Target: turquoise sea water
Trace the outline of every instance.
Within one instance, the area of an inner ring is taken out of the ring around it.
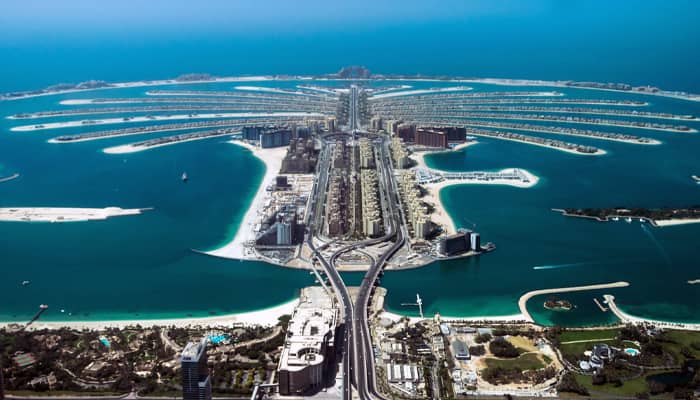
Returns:
[[[517,312],[516,299],[526,291],[543,288],[574,286],[623,280],[631,283],[631,287],[604,291],[615,295],[623,309],[632,314],[671,320],[700,321],[700,288],[686,283],[699,274],[700,251],[695,243],[700,234],[700,225],[655,228],[639,223],[599,223],[588,220],[565,218],[550,208],[637,206],[641,207],[686,206],[699,204],[700,187],[689,178],[700,166],[696,155],[699,147],[697,135],[635,130],[634,134],[658,139],[664,142],[661,146],[642,146],[561,136],[562,140],[591,144],[607,150],[607,156],[583,157],[520,144],[480,138],[479,143],[460,152],[427,156],[427,162],[430,167],[448,170],[498,169],[506,167],[526,168],[544,179],[531,190],[503,187],[453,186],[442,190],[441,198],[458,227],[475,228],[482,233],[483,240],[494,241],[498,247],[495,252],[470,261],[440,263],[425,271],[410,271],[399,274],[387,274],[384,284],[397,288],[389,298],[389,307],[400,311],[399,303],[419,292],[428,305],[426,309],[448,315],[477,315],[484,307],[494,314],[512,314]],[[608,323],[610,316],[599,312],[591,300],[595,292],[570,294],[584,305],[575,311],[553,315],[542,307],[543,295],[530,301],[529,308],[538,320],[546,322]],[[694,114],[698,113],[698,105],[674,100],[646,97],[653,104],[650,108]],[[573,97],[590,96],[618,97],[618,94],[579,90],[565,92]],[[428,293],[435,293],[435,298],[430,300]]]
[[[73,313],[72,320],[201,316],[266,308],[296,297],[299,288],[314,283],[308,273],[264,264],[217,259],[193,253],[190,249],[211,249],[223,243],[233,235],[258,186],[264,166],[247,151],[217,138],[123,155],[105,155],[100,149],[142,139],[138,136],[63,145],[47,144],[47,138],[77,130],[65,129],[30,132],[10,132],[8,128],[29,122],[0,119],[0,162],[3,173],[21,172],[22,178],[0,185],[0,206],[156,207],[143,215],[96,222],[64,224],[0,223],[3,279],[0,283],[0,320],[27,320],[41,303],[51,304],[43,319],[67,319],[60,309]],[[381,284],[388,289],[387,309],[411,315],[417,311],[400,306],[421,294],[427,315],[437,312],[451,316],[505,315],[517,313],[517,298],[529,290],[626,280],[632,284],[627,288],[560,295],[578,306],[573,312],[552,314],[542,308],[543,296],[533,298],[527,306],[537,321],[549,324],[602,324],[611,322],[611,313],[600,313],[591,298],[607,293],[614,294],[623,310],[639,316],[682,321],[700,321],[698,285],[690,286],[685,281],[698,278],[700,224],[657,229],[636,223],[600,223],[564,217],[549,210],[554,207],[657,206],[684,206],[697,204],[700,188],[689,177],[700,172],[698,135],[639,130],[629,132],[662,140],[663,146],[642,146],[564,136],[560,139],[596,145],[608,151],[604,157],[585,157],[517,143],[485,139],[463,151],[427,157],[429,166],[447,170],[485,170],[509,167],[526,168],[543,179],[532,189],[491,186],[454,186],[442,190],[441,199],[459,227],[474,227],[499,247],[495,252],[477,258],[437,263],[422,269],[387,273]],[[60,99],[75,98],[143,96],[148,87],[51,96],[2,103],[3,116],[21,112],[57,109]],[[648,110],[700,115],[700,105],[672,99],[573,89],[561,90],[571,98],[634,98],[652,102]],[[508,88],[474,84],[475,90],[530,90],[534,88]],[[253,84],[291,88],[299,82],[258,82]],[[209,89],[230,89],[234,84],[195,85]],[[349,284],[358,284],[362,274],[345,274]],[[435,82],[411,82],[416,87],[446,86]],[[178,177],[185,170],[191,179],[185,185]],[[32,281],[28,287],[19,285],[25,279]]]
[[[0,206],[106,207],[115,206],[126,208],[156,207],[142,215],[82,223],[49,224],[1,223],[0,230],[3,278],[0,284],[0,320],[24,320],[33,315],[41,302],[51,306],[41,319],[64,319],[69,311],[73,318],[89,319],[160,318],[191,315],[202,316],[266,308],[297,297],[299,288],[314,282],[307,274],[255,262],[236,262],[199,255],[189,249],[207,249],[225,241],[233,235],[263,175],[264,165],[246,150],[218,138],[121,156],[101,153],[102,147],[137,140],[133,137],[63,146],[52,145],[44,142],[61,130],[29,133],[7,132],[13,122],[3,117],[2,121],[1,152],[6,173],[21,172],[21,178],[0,185]],[[39,109],[56,108],[59,96],[3,103],[3,110],[10,114],[24,108]],[[185,184],[179,177],[186,170],[190,178]],[[20,286],[22,280],[31,280],[30,286]],[[108,95],[125,95],[121,90]]]

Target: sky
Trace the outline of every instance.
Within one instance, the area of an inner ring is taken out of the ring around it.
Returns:
[[[198,71],[218,74],[295,73],[333,72],[348,64],[366,65],[375,72],[443,74],[497,77],[618,81],[700,91],[700,52],[700,0],[660,1],[488,0],[359,0],[339,2],[319,0],[192,0],[0,0],[0,68],[7,78],[0,89],[26,85],[20,78],[28,73],[39,74],[37,63],[56,66],[50,73],[35,77],[31,84],[78,80],[82,77],[111,80],[170,77],[173,73]],[[159,75],[157,69],[165,63],[170,67]]]

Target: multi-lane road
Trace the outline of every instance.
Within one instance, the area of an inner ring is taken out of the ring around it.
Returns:
[[[308,227],[306,241],[314,256],[319,262],[328,278],[343,311],[343,327],[342,331],[343,355],[342,365],[343,387],[342,391],[344,400],[352,399],[352,385],[361,399],[384,399],[377,387],[371,331],[369,323],[369,304],[386,261],[399,249],[404,245],[407,232],[402,220],[397,188],[390,159],[387,154],[388,142],[383,136],[375,144],[375,151],[380,179],[379,187],[384,215],[386,232],[384,236],[350,243],[336,251],[327,259],[314,244],[314,238],[323,238],[322,226],[330,166],[330,144],[321,138],[322,147],[317,168],[317,179],[313,188],[311,205],[307,214]],[[381,242],[393,243],[375,258],[371,258],[372,262],[360,286],[356,300],[353,304],[346,286],[335,265],[338,256],[346,252]],[[350,92],[349,132],[344,133],[348,139],[358,134],[358,87],[352,86]]]

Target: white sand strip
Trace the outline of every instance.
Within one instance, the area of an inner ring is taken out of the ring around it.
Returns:
[[[219,316],[165,319],[144,319],[101,321],[50,321],[44,322],[40,319],[29,326],[30,330],[69,328],[74,329],[103,330],[109,328],[124,328],[139,325],[143,327],[162,326],[189,327],[231,327],[235,324],[272,326],[277,324],[280,316],[287,314],[292,314],[299,301],[295,299],[280,305],[261,310],[249,312],[228,314]],[[1,322],[0,329],[5,327],[14,322]],[[13,323],[25,324],[27,321],[18,321]]]
[[[61,128],[113,124],[125,124],[129,123],[175,120],[210,119],[227,118],[244,118],[267,117],[321,117],[325,114],[306,112],[275,112],[273,113],[242,113],[190,114],[162,115],[131,117],[126,121],[124,117],[90,120],[82,120],[19,126],[11,128],[10,131],[31,131]]]
[[[53,91],[7,98],[0,97],[0,100],[15,100],[53,95],[91,91],[102,90],[126,88],[145,87],[151,86],[174,85],[199,84],[204,83],[231,82],[250,82],[275,80],[275,78],[268,76],[242,76],[240,77],[218,77],[206,80],[179,81],[172,79],[162,80],[144,81],[126,82],[112,83],[107,87],[80,89],[57,90]]]
[[[102,151],[107,154],[125,154],[139,152],[147,150],[189,142],[209,139],[224,136],[230,136],[235,133],[230,132],[223,132],[220,134],[215,134],[199,137],[193,137],[186,139],[167,142],[146,146],[135,143],[104,148]]]
[[[441,225],[449,234],[455,233],[457,228],[452,218],[446,210],[440,196],[440,192],[444,187],[459,185],[504,185],[522,188],[530,188],[536,185],[540,178],[525,169],[517,169],[519,171],[526,176],[529,182],[517,180],[505,179],[481,180],[477,179],[454,179],[448,180],[446,179],[436,183],[431,183],[421,184],[427,189],[427,193],[423,198],[424,201],[433,204],[435,208],[434,212],[430,215],[434,223]],[[497,171],[501,173],[512,173],[516,170],[514,167]]]
[[[507,86],[542,86],[559,87],[575,89],[580,89],[617,92],[635,95],[647,95],[674,98],[691,101],[700,101],[700,95],[672,91],[660,90],[656,92],[647,92],[628,90],[621,90],[601,88],[574,86],[569,86],[567,81],[555,81],[537,80],[515,79],[488,78],[480,78],[476,79],[470,79],[458,80],[458,82],[475,83],[480,83]]]
[[[515,314],[511,315],[491,316],[460,317],[440,315],[440,320],[444,322],[453,323],[485,322],[489,323],[492,322],[496,323],[501,322],[512,322],[510,323],[519,322],[526,322],[526,317],[522,314]],[[386,311],[385,311],[380,314],[379,318],[386,318],[392,321],[397,322],[403,318],[408,318],[412,324],[422,321],[423,319],[416,317],[410,317],[395,313]]]
[[[265,163],[265,174],[261,182],[257,192],[240,225],[234,238],[222,247],[204,253],[206,254],[219,257],[234,259],[258,259],[255,255],[250,253],[246,250],[244,245],[248,242],[255,240],[255,233],[253,229],[260,219],[260,213],[267,196],[267,187],[279,173],[283,159],[286,154],[287,148],[283,147],[266,149],[262,149],[241,141],[234,140],[230,142],[248,149],[257,157]]]
[[[457,87],[438,88],[432,89],[422,89],[403,91],[389,92],[372,95],[369,99],[377,99],[394,97],[415,95],[420,94],[425,94],[446,92],[463,91],[469,91],[473,89],[473,88],[466,86],[459,86]]]
[[[604,302],[609,306],[611,312],[612,312],[619,318],[622,323],[647,324],[652,324],[658,327],[665,328],[700,331],[700,323],[694,323],[672,322],[638,317],[628,314],[623,311],[616,305],[614,296],[607,294],[603,296],[605,300]]]
[[[134,209],[123,209],[118,207],[96,208],[61,208],[36,207],[32,208],[0,208],[0,221],[25,222],[75,222],[97,220],[104,220],[108,218],[113,217],[141,214],[144,211],[152,210],[152,208]]]
[[[547,294],[566,293],[571,292],[595,290],[613,288],[629,287],[629,283],[624,281],[618,281],[618,282],[571,287],[556,288],[548,289],[535,290],[528,292],[521,296],[518,302],[518,305],[521,312],[529,322],[534,322],[534,321],[527,309],[526,305],[529,299],[535,296]]]
[[[463,125],[480,128],[505,130],[512,131],[526,131],[540,133],[550,135],[561,135],[581,137],[591,139],[613,141],[632,144],[647,145],[659,145],[663,143],[658,140],[650,138],[643,138],[649,140],[646,142],[641,142],[637,140],[598,136],[565,132],[564,131],[556,132],[544,131],[540,129],[532,128],[521,128],[501,127],[497,127],[474,123],[474,121],[469,121]]]
[[[308,96],[312,96],[317,97],[322,95],[319,94],[314,94],[304,93],[300,91],[293,91],[276,88],[267,87],[251,86],[235,86],[234,89],[241,91],[248,91],[267,92],[283,94],[295,95]]]
[[[300,89],[313,91],[336,96],[339,94],[336,90],[329,88],[325,88],[317,86],[313,86],[297,85],[296,87]]]
[[[440,191],[446,187],[456,185],[467,185],[471,184],[488,185],[504,185],[522,188],[531,188],[538,184],[540,178],[529,171],[522,169],[517,169],[530,181],[528,182],[505,179],[483,180],[476,179],[444,180],[434,183],[425,183],[421,185],[426,188],[427,192],[423,199],[427,202],[433,204],[435,208],[434,212],[430,215],[433,221],[441,226],[446,230],[448,234],[455,233],[457,229],[452,218],[445,209],[440,196]],[[439,150],[437,151],[415,152],[411,155],[417,162],[417,166],[413,169],[422,169],[439,173],[445,172],[429,168],[426,164],[424,156],[430,154],[449,152],[451,150]],[[477,144],[480,142],[474,141],[468,141],[455,147],[454,152]],[[501,173],[511,173],[515,171],[514,167],[497,171]]]
[[[585,153],[577,151],[573,149],[558,147],[543,143],[532,142],[518,139],[500,136],[483,135],[476,132],[471,131],[467,134],[474,136],[479,136],[499,140],[503,140],[516,142],[531,145],[537,146],[560,151],[565,152],[572,154],[587,156],[594,156],[603,155],[607,153],[607,151],[597,148],[595,153]]]
[[[696,223],[700,223],[700,218],[691,219],[689,218],[687,219],[680,219],[660,220],[656,220],[654,221],[656,226],[661,227],[680,225],[691,224]]]

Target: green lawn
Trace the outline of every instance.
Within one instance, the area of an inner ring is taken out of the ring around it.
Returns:
[[[485,361],[488,368],[493,368],[500,367],[506,369],[535,370],[536,369],[544,368],[545,364],[538,358],[536,354],[528,353],[513,359],[502,359],[486,358]]]
[[[568,331],[563,332],[559,337],[559,341],[562,343],[572,341],[604,339],[617,338],[620,332],[619,329],[602,329],[598,330],[590,330]]]
[[[571,354],[580,358],[582,357],[584,352],[588,350],[592,350],[593,346],[598,343],[604,343],[618,347],[620,342],[616,340],[600,340],[602,341],[590,342],[576,343],[566,344],[560,345],[560,350],[563,355]]]
[[[692,344],[696,342],[700,344],[700,332],[673,330],[669,330],[664,333],[664,337],[675,343],[662,342],[664,348],[675,355],[681,362],[686,358],[681,355],[681,348],[686,347],[689,349],[695,358],[700,358],[700,350],[693,348]]]
[[[649,390],[645,379],[645,375],[640,376],[639,378],[624,382],[623,385],[618,387],[612,384],[596,385],[592,385],[592,376],[576,375],[576,380],[590,392],[593,397],[595,397],[595,392],[602,392],[614,396],[634,397],[637,393],[646,392]]]

